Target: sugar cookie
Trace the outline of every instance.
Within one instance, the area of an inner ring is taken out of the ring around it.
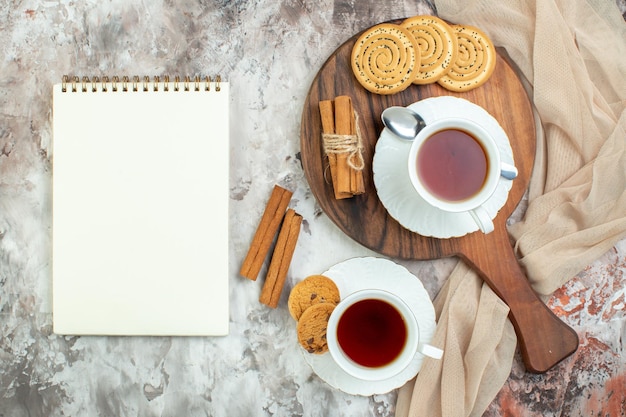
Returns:
[[[410,31],[417,43],[421,56],[419,70],[415,73],[414,84],[426,84],[434,82],[449,71],[452,63],[455,62],[457,54],[457,37],[451,26],[441,19],[435,16],[424,15],[422,16],[415,16],[406,19],[399,25]]]
[[[288,309],[292,317],[297,321],[305,310],[316,304],[323,303],[330,303],[334,305],[338,304],[340,300],[340,293],[335,283],[329,278],[323,275],[311,275],[298,283],[292,288],[288,300]]]
[[[440,78],[437,82],[443,87],[451,91],[462,92],[470,90],[480,86],[486,82],[493,72],[496,64],[496,50],[489,37],[476,27],[465,25],[451,25],[457,36],[458,46],[458,54],[448,73]]]
[[[354,45],[351,56],[351,62],[353,73],[361,85],[369,91],[378,94],[392,94],[406,89],[413,81],[420,64],[420,57],[416,41],[409,31],[398,25],[388,23],[384,23],[372,27],[363,32]]]
[[[329,303],[320,303],[312,306],[305,310],[298,322],[297,327],[297,335],[300,345],[308,352],[318,354],[324,353],[328,350],[327,339],[327,327],[330,316],[336,305]]]

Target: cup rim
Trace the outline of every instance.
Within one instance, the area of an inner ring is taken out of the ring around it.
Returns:
[[[472,210],[484,204],[494,193],[497,188],[500,176],[501,155],[495,139],[485,128],[471,120],[461,117],[450,117],[441,119],[428,124],[420,131],[411,145],[407,161],[410,182],[417,193],[430,205],[449,212],[463,212]],[[418,178],[416,159],[419,150],[428,138],[439,131],[453,128],[464,130],[478,140],[486,151],[489,161],[489,169],[485,183],[479,192],[466,199],[457,201],[451,201],[439,198],[427,190]]]
[[[328,321],[327,334],[327,342],[330,354],[337,365],[348,374],[359,379],[372,381],[383,380],[396,376],[408,367],[418,351],[419,339],[419,325],[414,314],[408,305],[398,296],[386,290],[374,289],[365,289],[354,292],[346,297],[335,307]],[[376,299],[384,301],[395,307],[402,316],[407,327],[407,339],[401,353],[390,363],[377,368],[367,367],[356,363],[343,352],[337,340],[336,329],[342,314],[351,306],[358,302],[367,299]]]

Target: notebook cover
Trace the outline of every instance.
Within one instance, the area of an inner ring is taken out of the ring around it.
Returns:
[[[60,83],[53,88],[53,324],[55,333],[85,335],[224,335],[228,333],[228,214],[229,132],[228,128],[229,84],[222,81],[219,91],[163,91],[133,91],[62,92]]]

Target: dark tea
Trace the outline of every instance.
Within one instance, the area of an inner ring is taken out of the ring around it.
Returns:
[[[404,348],[407,338],[407,328],[403,318],[399,311],[389,303],[376,299],[365,299],[357,302],[351,306],[342,314],[337,326],[337,340],[341,348],[347,356],[355,362],[366,367],[380,367],[388,364],[398,357]]]
[[[462,130],[454,129],[445,129],[432,134],[422,145],[417,156],[417,174],[427,190],[435,196],[441,199],[451,201],[460,201],[470,198],[480,191],[487,177],[489,167],[487,157],[481,144],[470,134]]]

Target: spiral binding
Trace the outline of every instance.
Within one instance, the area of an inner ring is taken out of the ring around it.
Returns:
[[[64,75],[62,78],[61,88],[63,92],[89,92],[87,91],[95,92],[99,91],[106,92],[110,91],[115,92],[120,91],[124,92],[131,91],[135,92],[140,91],[159,91],[162,87],[163,91],[170,91],[170,77],[165,74],[162,78],[155,75],[152,79],[148,76],[141,77],[137,76],[130,77],[126,76],[113,76],[110,78],[107,76],[84,77]],[[215,91],[221,91],[221,76],[217,75],[214,80],[209,76],[202,77],[198,76],[192,77],[186,76],[181,80],[180,76],[174,76],[172,91],[180,91],[181,86],[184,91],[211,91],[211,83],[215,83]]]

